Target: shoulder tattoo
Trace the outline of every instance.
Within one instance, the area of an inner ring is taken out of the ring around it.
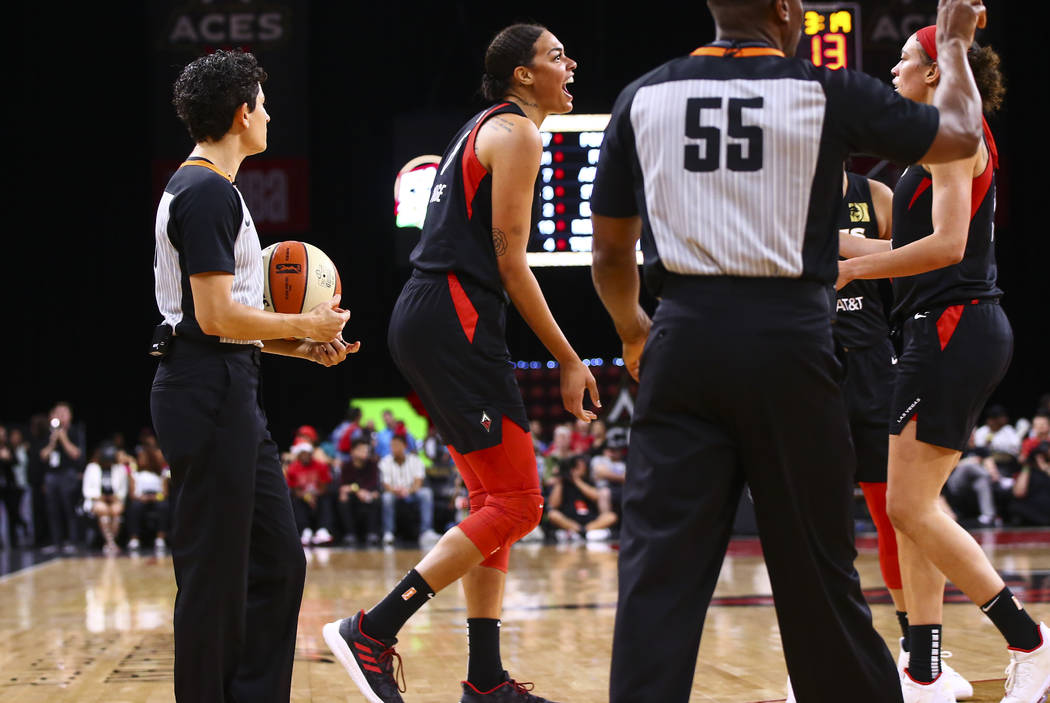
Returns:
[[[507,236],[499,227],[492,227],[492,235],[494,250],[497,257],[503,256],[507,249]]]
[[[508,132],[514,131],[514,123],[500,116],[494,116],[490,122],[493,126]]]

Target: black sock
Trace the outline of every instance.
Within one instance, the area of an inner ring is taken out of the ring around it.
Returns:
[[[1040,646],[1042,639],[1038,626],[1031,618],[1011,592],[1009,588],[1005,587],[1002,591],[987,603],[982,605],[981,609],[989,618],[1002,634],[1011,648],[1023,650],[1031,650]]]
[[[469,652],[467,681],[480,691],[486,692],[494,688],[503,681],[503,671],[499,649],[500,639],[499,634],[500,620],[485,618],[467,618]]]
[[[915,681],[922,683],[928,683],[934,681],[940,673],[941,647],[941,625],[910,625],[909,630],[909,640],[910,652],[908,672]]]
[[[431,588],[415,569],[412,569],[402,580],[384,599],[365,614],[362,623],[362,629],[367,635],[379,639],[393,639],[408,619],[435,594]]]
[[[902,632],[902,647],[903,651],[908,652],[910,651],[909,646],[909,625],[907,612],[900,611],[896,611],[896,615]]]

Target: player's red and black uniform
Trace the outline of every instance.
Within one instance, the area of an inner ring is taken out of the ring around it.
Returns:
[[[877,529],[880,567],[884,582],[888,589],[898,590],[902,588],[896,535],[886,510],[888,443],[886,423],[890,415],[890,400],[896,376],[893,347],[890,338],[888,317],[892,292],[888,281],[859,279],[851,282],[837,292],[835,321],[833,335],[846,371],[843,389],[856,462],[855,480],[862,488],[870,515]],[[847,229],[851,235],[879,239],[879,225],[867,177],[847,172],[847,184],[839,225],[840,230]]]
[[[392,314],[387,341],[394,361],[420,398],[448,447],[471,494],[471,515],[459,526],[483,553],[490,556],[485,565],[506,570],[507,546],[521,535],[513,525],[538,520],[542,502],[524,404],[513,371],[505,339],[507,302],[493,246],[491,177],[475,153],[475,138],[485,121],[504,112],[525,116],[515,104],[503,101],[477,114],[457,133],[443,157],[432,190],[421,241],[412,254],[413,275],[403,289]]]
[[[843,355],[846,371],[843,389],[857,461],[855,480],[859,483],[885,483],[887,479],[888,443],[885,424],[889,416],[889,396],[895,377],[892,346],[889,334],[888,299],[892,295],[885,280],[853,280],[837,292],[835,324],[832,329],[834,338]],[[879,227],[867,177],[847,172],[848,182],[839,223],[839,229],[848,229],[852,235],[873,239],[879,239]]]
[[[998,303],[1003,291],[998,287],[994,248],[995,172],[998,158],[994,142],[986,132],[989,155],[986,167],[972,182],[970,223],[964,257],[959,263],[915,276],[894,278],[893,285],[895,297],[894,318],[900,321],[903,339],[890,420],[890,434],[899,434],[914,417],[918,441],[962,451],[983,407],[1008,368],[1013,348],[1013,333],[1005,314]],[[893,245],[895,249],[932,234],[932,175],[918,164],[908,168],[895,187],[893,200],[894,220]]]

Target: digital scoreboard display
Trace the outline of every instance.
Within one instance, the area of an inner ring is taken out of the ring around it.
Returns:
[[[552,115],[546,118],[540,128],[543,147],[539,177],[539,221],[527,247],[529,263],[534,266],[590,265],[592,225],[591,221],[590,199],[605,128],[610,118],[609,114]]]
[[[823,66],[833,70],[843,68],[861,70],[861,15],[859,3],[803,3],[804,12],[802,34],[796,56],[810,60],[815,66]]]

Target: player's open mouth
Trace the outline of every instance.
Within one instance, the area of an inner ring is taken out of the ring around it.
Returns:
[[[571,98],[573,97],[567,88],[567,85],[574,82],[574,77],[570,77],[562,87],[563,92],[569,97]]]

